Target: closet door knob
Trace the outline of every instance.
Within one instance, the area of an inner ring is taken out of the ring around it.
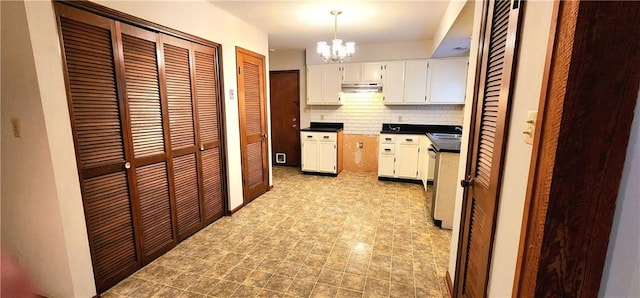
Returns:
[[[199,149],[200,151],[204,151],[205,149],[203,145],[200,145]]]
[[[131,167],[131,163],[129,162],[125,162],[124,167],[126,169],[130,169]]]

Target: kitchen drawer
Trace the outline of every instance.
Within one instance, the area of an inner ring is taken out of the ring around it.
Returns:
[[[398,136],[397,140],[399,145],[400,144],[410,145],[413,144],[417,145],[419,144],[420,136],[414,135],[404,135],[402,136]]]
[[[395,145],[385,144],[384,144],[380,146],[380,150],[379,151],[381,155],[395,155]]]
[[[320,133],[322,134],[317,134],[319,142],[320,141],[336,141],[336,134],[334,133]]]
[[[336,133],[331,133],[311,132],[304,132],[302,133],[301,134],[301,138],[303,141],[306,140],[327,141],[335,141],[337,140]]]
[[[318,133],[310,132],[304,132],[302,133],[301,134],[301,139],[304,140],[318,140],[319,136],[319,134]]]
[[[381,134],[380,137],[380,143],[383,144],[395,144],[396,140],[396,135]]]

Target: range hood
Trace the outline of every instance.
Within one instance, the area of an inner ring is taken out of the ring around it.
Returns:
[[[382,83],[377,82],[374,82],[370,83],[344,83],[341,85],[342,89],[342,92],[349,93],[371,93],[382,92]]]

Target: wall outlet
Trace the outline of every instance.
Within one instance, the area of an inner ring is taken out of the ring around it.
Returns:
[[[403,117],[402,116],[398,116],[398,122],[403,122]]]

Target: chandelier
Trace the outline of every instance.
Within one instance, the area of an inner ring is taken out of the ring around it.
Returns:
[[[347,42],[343,45],[342,40],[337,38],[337,20],[338,16],[343,12],[339,10],[333,10],[330,12],[334,17],[334,38],[332,41],[331,46],[327,44],[327,42],[322,41],[317,43],[317,51],[318,53],[326,63],[341,63],[349,59],[355,52],[355,42]]]

